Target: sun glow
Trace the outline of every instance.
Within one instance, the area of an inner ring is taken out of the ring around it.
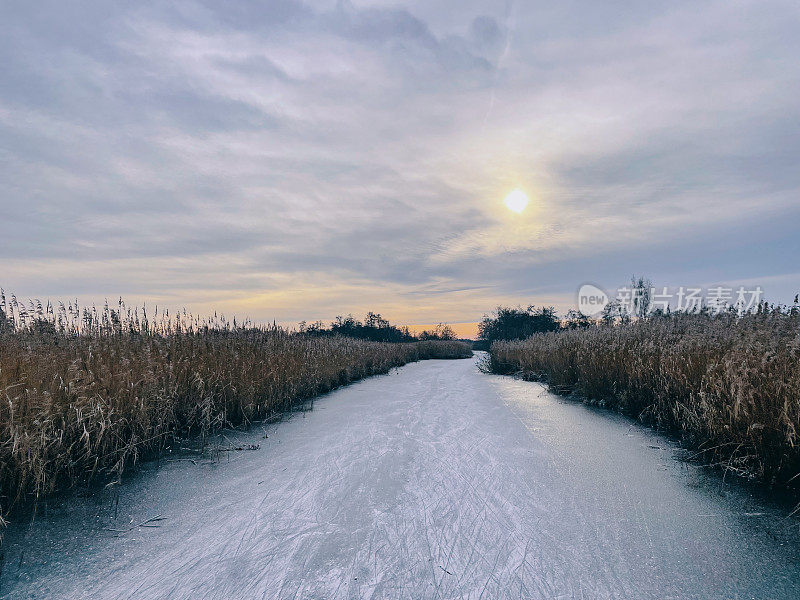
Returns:
[[[525,193],[521,190],[517,189],[508,194],[504,201],[507,208],[516,213],[522,213],[523,211],[529,203],[529,199]]]

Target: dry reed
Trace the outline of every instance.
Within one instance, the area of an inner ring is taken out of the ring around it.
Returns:
[[[758,314],[713,316],[704,314],[654,317],[629,324],[591,327],[536,335],[520,342],[495,342],[491,348],[491,370],[501,373],[517,372],[527,379],[544,381],[560,393],[577,393],[587,401],[617,409],[667,431],[677,433],[711,463],[779,486],[800,487],[800,371],[800,346],[798,336],[800,317],[796,309],[762,309]]]
[[[80,309],[76,303],[54,307],[36,302],[25,305],[0,297],[0,519],[12,507],[80,483],[117,478],[143,457],[156,456],[179,439],[206,435],[222,427],[244,424],[286,411],[299,401],[412,361],[429,358],[460,358],[472,355],[467,343],[443,341],[391,344],[336,337],[314,338],[273,327],[257,327],[229,322],[220,317],[202,321],[184,313],[172,317],[163,310],[155,319],[143,309],[129,309],[121,301],[118,308]]]

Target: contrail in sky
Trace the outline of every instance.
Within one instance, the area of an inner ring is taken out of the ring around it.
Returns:
[[[489,106],[486,112],[483,123],[483,129],[485,129],[486,124],[495,104],[496,92],[496,79],[503,62],[509,53],[513,38],[515,26],[515,16],[514,14],[515,4],[514,0],[510,0],[507,5],[507,9],[506,13],[505,22],[507,32],[505,45],[503,51],[497,61],[495,72],[495,81],[492,88]]]

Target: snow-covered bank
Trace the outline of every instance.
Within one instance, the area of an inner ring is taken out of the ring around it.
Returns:
[[[776,511],[731,489],[721,496],[719,480],[674,459],[674,451],[666,440],[620,417],[556,398],[538,384],[479,373],[472,360],[420,362],[335,392],[317,401],[314,410],[268,428],[228,437],[236,444],[260,444],[259,450],[224,453],[217,462],[181,460],[146,470],[121,488],[116,521],[112,495],[51,505],[31,526],[12,525],[8,532],[0,593],[13,598],[492,598],[794,598],[800,595],[800,547]],[[158,527],[134,527],[159,514]]]

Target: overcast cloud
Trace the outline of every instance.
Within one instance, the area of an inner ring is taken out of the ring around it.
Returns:
[[[147,299],[200,312],[213,310],[289,322],[373,309],[404,322],[473,321],[498,303],[547,303],[568,309],[578,285],[588,280],[612,288],[644,272],[660,285],[761,284],[772,300],[788,302],[800,288],[800,9],[795,1],[779,2],[434,2],[102,2],[4,3],[0,25],[0,285],[22,296]],[[519,186],[533,201],[521,217],[504,209],[501,200]]]

